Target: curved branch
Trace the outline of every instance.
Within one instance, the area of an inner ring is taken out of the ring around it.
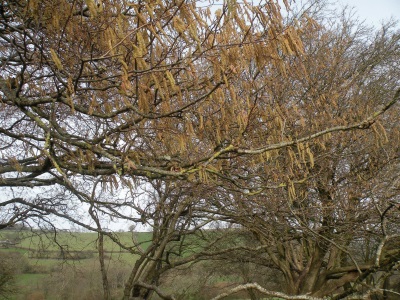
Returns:
[[[159,288],[153,285],[147,284],[139,281],[135,283],[137,285],[143,287],[147,289],[152,290],[157,293],[158,296],[165,300],[176,300],[176,298],[175,297],[171,295],[167,295],[162,292]]]
[[[258,284],[256,283],[249,283],[241,285],[240,285],[234,288],[211,299],[212,300],[219,300],[224,298],[230,295],[240,291],[250,289],[254,289],[265,295],[270,296],[277,297],[282,299],[293,300],[321,300],[324,298],[311,297],[313,296],[305,295],[299,295],[293,296],[285,294],[285,293],[269,291]]]

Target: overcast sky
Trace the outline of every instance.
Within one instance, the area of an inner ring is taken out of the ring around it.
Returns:
[[[392,17],[398,20],[400,19],[400,0],[340,0],[339,3],[346,4],[352,7],[354,7],[361,21],[365,19],[367,24],[380,26],[382,20],[387,20]]]

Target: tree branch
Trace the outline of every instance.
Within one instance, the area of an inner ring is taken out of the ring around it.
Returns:
[[[318,298],[307,295],[299,295],[293,296],[285,294],[286,293],[276,292],[270,291],[260,286],[259,284],[255,283],[249,283],[241,285],[240,285],[234,288],[211,299],[212,300],[219,300],[224,298],[230,295],[238,292],[244,290],[250,289],[254,289],[260,292],[265,295],[270,296],[276,297],[289,300],[321,300],[324,298]]]

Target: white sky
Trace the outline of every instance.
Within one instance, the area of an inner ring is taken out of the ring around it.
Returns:
[[[355,8],[356,14],[360,20],[365,20],[368,25],[372,25],[379,26],[382,22],[382,20],[387,21],[392,17],[398,20],[400,19],[400,0],[340,0],[335,2],[337,2],[343,5],[348,5]]]

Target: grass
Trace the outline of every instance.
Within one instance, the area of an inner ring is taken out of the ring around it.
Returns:
[[[21,287],[25,287],[34,288],[38,287],[39,284],[42,279],[48,275],[46,274],[20,274],[16,276],[16,284]]]
[[[58,232],[57,235],[47,232],[13,231],[8,230],[0,232],[0,240],[17,240],[20,242],[9,248],[0,248],[0,258],[2,253],[19,253],[28,259],[31,269],[45,270],[46,274],[61,264],[74,265],[82,267],[87,264],[98,260],[98,250],[96,247],[96,243],[98,235],[95,233],[86,233]],[[139,256],[128,252],[117,245],[107,237],[105,239],[105,257],[110,261],[121,262],[127,264],[133,264]],[[132,233],[128,232],[122,232],[115,234],[123,244],[131,247],[135,244],[132,241]],[[143,232],[145,233],[135,233],[137,241],[147,247],[151,238],[151,233]],[[71,256],[83,253],[82,259],[60,259],[61,247],[65,251],[71,252]]]
[[[60,273],[71,272],[77,272],[80,274],[89,273],[99,268],[97,241],[98,237],[97,233],[56,232],[30,231],[22,231],[4,230],[0,232],[0,241],[8,240],[14,243],[7,248],[0,248],[0,259],[7,257],[16,257],[19,262],[17,274],[15,277],[15,283],[19,292],[10,299],[15,300],[21,300],[26,298],[31,293],[37,291],[42,291],[44,286],[51,281],[53,276],[61,276]],[[105,237],[104,243],[107,268],[111,270],[128,270],[134,264],[139,255],[132,254],[118,246],[110,238]],[[134,247],[133,237],[131,232],[119,232],[114,235],[122,244],[130,247]],[[142,233],[135,233],[134,239],[145,249],[150,243],[152,233],[144,232]],[[60,259],[61,249],[73,255],[84,254],[82,259]],[[85,280],[92,280],[87,276]]]
[[[93,251],[97,252],[97,243],[98,237],[97,233],[88,233],[60,232],[26,231],[13,231],[9,230],[7,231],[0,232],[0,240],[13,239],[18,239],[17,249],[18,248],[37,250],[55,251],[61,248],[67,249],[69,251]],[[127,247],[134,247],[133,237],[131,232],[118,232],[113,234],[120,242],[122,244]],[[135,238],[145,249],[150,243],[151,237],[151,233],[145,232],[140,233],[135,233]],[[120,247],[112,241],[109,237],[105,237],[104,242],[104,247],[107,252],[121,251]]]
[[[59,299],[56,293],[67,292],[74,300],[81,293],[93,292],[100,293],[102,289],[99,268],[98,253],[96,248],[98,235],[94,233],[57,232],[56,236],[53,232],[25,231],[17,231],[8,230],[0,232],[0,240],[19,241],[11,248],[0,248],[0,259],[3,254],[16,252],[24,262],[23,273],[16,276],[16,284],[20,287],[19,292],[12,300],[22,300],[30,298],[30,293],[46,293],[46,299]],[[113,283],[114,292],[121,292],[124,283],[138,257],[115,244],[109,237],[105,238],[106,261],[109,277]],[[179,277],[178,283],[175,275],[180,275],[173,273],[168,286],[164,288],[174,294],[177,290],[186,291],[188,287],[194,286],[203,279],[189,273]],[[134,240],[141,244],[142,248],[148,247],[152,236],[150,232],[136,233],[133,237],[131,232],[119,232],[114,234],[123,245],[134,247]],[[201,237],[190,236],[185,239],[184,243],[190,246],[183,255],[189,255],[200,250],[205,242]],[[234,274],[233,276],[219,274],[216,278],[208,278],[211,285],[238,281]],[[87,255],[80,259],[55,259],[60,257],[61,249],[70,253],[83,253]],[[208,238],[216,237],[220,232],[209,232],[203,237]],[[99,299],[97,294],[91,298],[89,299]]]

